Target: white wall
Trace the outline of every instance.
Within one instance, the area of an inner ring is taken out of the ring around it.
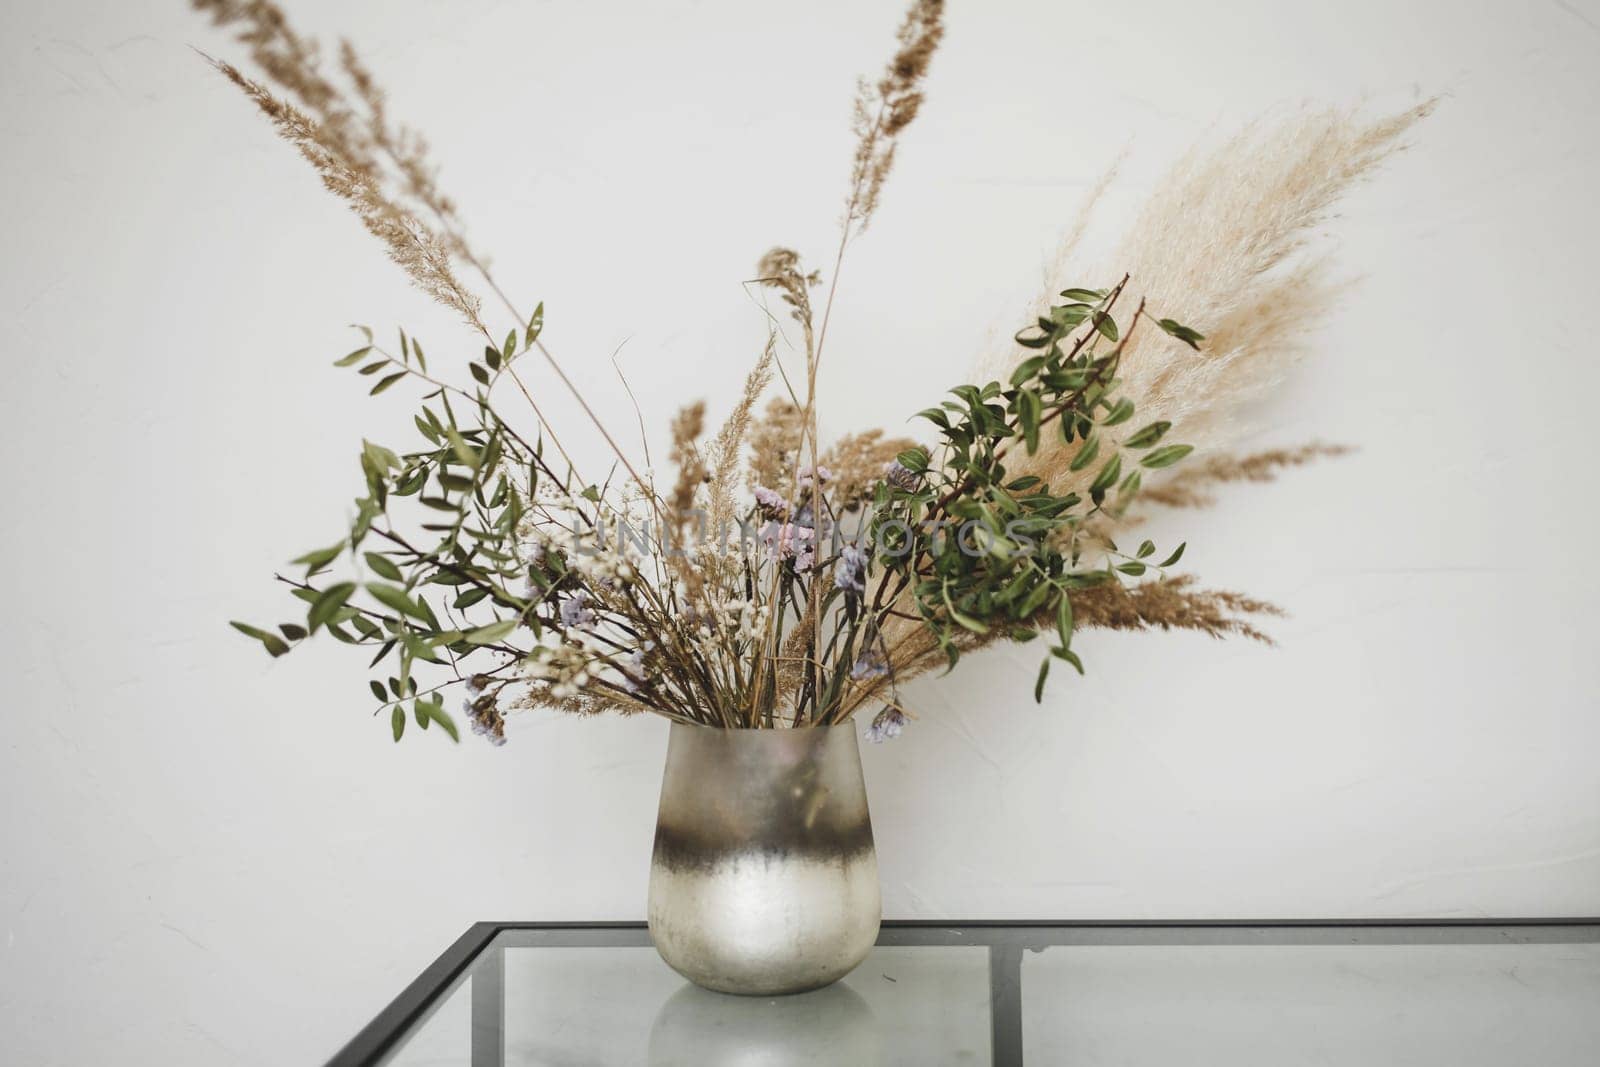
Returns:
[[[1454,916],[1600,913],[1600,822],[1593,554],[1594,250],[1600,246],[1599,3],[1163,3],[955,3],[924,118],[910,135],[877,222],[849,265],[824,383],[835,430],[896,420],[960,378],[977,349],[1026,297],[1080,194],[1124,145],[1133,152],[1109,215],[1123,221],[1159,171],[1196,138],[1301,100],[1397,107],[1434,91],[1449,97],[1410,151],[1347,203],[1340,261],[1364,277],[1274,411],[1266,441],[1350,441],[1363,451],[1172,522],[1200,574],[1288,605],[1276,651],[1187,637],[1084,636],[1091,675],[1030,704],[1033,652],[1000,652],[917,694],[925,717],[896,744],[867,751],[889,916]],[[347,321],[410,326],[438,357],[471,341],[410,290],[293,156],[187,48],[238,51],[175,3],[21,0],[0,10],[0,340],[3,349],[5,727],[0,739],[0,1061],[303,1064],[330,1053],[473,919],[640,918],[664,725],[525,718],[504,750],[425,737],[394,746],[368,709],[362,665],[335,645],[270,663],[224,621],[288,617],[272,568],[336,536],[356,487],[359,437],[397,438],[410,422],[399,390],[376,402],[328,360],[348,348]],[[353,2],[291,5],[308,29],[357,37],[403,114],[433,137],[446,182],[521,299],[547,302],[551,344],[610,405],[624,403],[603,356],[618,344],[652,427],[694,395],[724,404],[761,338],[760,320],[736,283],[773,241],[822,257],[843,188],[851,79],[884,59],[899,4]]]

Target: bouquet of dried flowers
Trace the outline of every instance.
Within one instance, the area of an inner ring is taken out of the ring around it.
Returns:
[[[518,308],[464,237],[456,207],[439,189],[421,137],[390,120],[381,90],[348,42],[329,75],[318,50],[268,0],[193,0],[220,25],[235,28],[266,83],[213,60],[300,152],[423,291],[462,316],[482,346],[460,381],[437,375],[415,337],[382,344],[371,330],[336,364],[372,378],[374,396],[404,382],[420,389],[414,445],[398,450],[364,441],[359,459],[365,483],[349,529],[335,542],[297,558],[302,577],[285,577],[305,616],[272,629],[233,623],[277,657],[319,631],[370,651],[371,691],[399,741],[409,721],[459,735],[443,694],[457,686],[472,730],[501,743],[508,712],[532,706],[574,712],[653,712],[676,722],[742,729],[833,725],[875,708],[869,738],[896,736],[908,715],[899,685],[991,642],[1040,640],[1046,646],[1033,694],[1040,697],[1053,661],[1084,670],[1072,641],[1082,627],[1175,628],[1267,639],[1251,622],[1271,605],[1170,574],[1185,548],[1118,547],[1137,505],[1200,506],[1215,483],[1260,478],[1335,450],[1322,445],[1237,458],[1221,452],[1171,474],[1192,448],[1171,433],[1204,430],[1216,444],[1215,425],[1286,351],[1333,291],[1319,262],[1282,267],[1345,186],[1379,160],[1426,107],[1368,128],[1335,114],[1189,164],[1161,194],[1125,249],[1129,267],[1099,286],[1051,287],[997,368],[920,413],[932,445],[871,430],[824,445],[818,436],[817,384],[842,257],[872,220],[900,138],[917,115],[930,62],[944,33],[940,0],[913,2],[885,72],[860,84],[855,119],[857,143],[829,285],[791,250],[774,248],[759,261],[759,283],[781,299],[801,338],[788,368],[774,319],[733,411],[708,435],[703,404],[684,407],[672,424],[672,484],[640,471],[568,378],[542,338],[544,307]],[[616,456],[611,476],[585,479],[518,367],[530,358],[549,365]],[[474,274],[502,306],[513,327],[502,335],[458,271]],[[1188,245],[1171,231],[1180,216],[1207,237]],[[1261,157],[1243,181],[1229,154]],[[757,415],[775,377],[782,389]],[[341,559],[356,573],[333,576]]]

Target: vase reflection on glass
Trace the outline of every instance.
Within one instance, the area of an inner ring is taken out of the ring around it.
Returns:
[[[881,914],[877,864],[855,729],[850,725],[788,729],[724,729],[675,723],[671,728],[650,878],[648,914],[652,938],[663,960],[692,982],[715,991],[751,995],[796,994],[833,983],[862,962],[876,940]]]
[[[647,1063],[652,1067],[783,1067],[824,1064],[845,1067],[878,1067],[887,1062],[883,1030],[868,1002],[846,982],[803,994],[780,998],[733,998],[683,984],[664,1003],[656,1015],[648,1041]]]

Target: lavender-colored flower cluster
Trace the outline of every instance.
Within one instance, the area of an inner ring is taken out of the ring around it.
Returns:
[[[908,492],[917,490],[921,482],[921,476],[902,464],[897,459],[888,463],[884,469],[884,478],[891,486]]]
[[[865,592],[865,584],[867,561],[867,554],[853,544],[842,547],[835,566],[834,577],[835,587],[850,593],[860,594]]]
[[[770,558],[777,562],[792,560],[796,572],[804,573],[810,570],[815,560],[815,530],[794,522],[769,522],[761,529],[760,536],[769,553]]]
[[[881,743],[898,737],[902,731],[905,721],[905,715],[896,708],[886,707],[876,716],[865,734],[866,739],[873,743]]]
[[[790,511],[790,505],[780,494],[773,490],[764,486],[757,486],[754,490],[754,495],[758,509],[766,517],[779,519],[786,518]]]
[[[624,663],[618,666],[623,678],[623,686],[629,693],[638,693],[648,679],[644,661],[647,653],[655,648],[655,642],[646,642],[644,646],[631,652]]]
[[[596,617],[594,611],[588,607],[590,596],[586,591],[580,590],[572,595],[561,599],[559,607],[562,624],[565,628],[584,630],[593,625]]]
[[[798,484],[801,489],[809,489],[832,480],[833,474],[830,469],[824,466],[819,465],[814,468],[810,466],[801,467],[797,473]]]
[[[487,738],[493,746],[505,745],[504,718],[500,713],[494,697],[485,695],[487,680],[484,675],[472,675],[465,684],[465,697],[462,710],[473,733]]]
[[[851,679],[858,681],[865,681],[887,676],[890,672],[890,668],[886,657],[879,648],[874,645],[864,650],[857,658],[851,669]]]

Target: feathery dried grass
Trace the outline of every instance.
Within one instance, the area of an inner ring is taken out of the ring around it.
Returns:
[[[1113,581],[1071,593],[1075,629],[1105,629],[1125,631],[1180,630],[1201,633],[1218,639],[1237,635],[1269,645],[1275,642],[1251,621],[1261,616],[1278,617],[1284,613],[1272,604],[1239,593],[1198,587],[1194,575],[1183,575],[1129,586]],[[866,703],[883,701],[892,687],[948,665],[946,656],[932,632],[911,618],[896,615],[884,629],[892,673],[882,678],[855,683],[847,705],[852,712]],[[1006,634],[996,631],[981,635],[963,631],[955,639],[963,654],[1006,640]],[[1054,626],[1054,618],[1038,618],[1032,624],[1044,630]]]
[[[325,76],[317,43],[294,32],[281,8],[267,0],[191,0],[195,9],[210,16],[214,25],[235,28],[258,69],[289,98],[284,100],[228,63],[207,59],[250,98],[284,138],[313,166],[328,189],[345,202],[419,288],[485,334],[479,299],[461,283],[452,266],[453,257],[479,264],[463,238],[453,202],[439,190],[423,139],[413,131],[389,123],[383,94],[349,42],[341,42],[339,64],[350,90]]]
[[[1376,121],[1362,121],[1350,112],[1333,110],[1303,115],[1274,125],[1256,124],[1209,153],[1192,152],[1155,191],[1114,257],[1115,274],[1131,273],[1130,294],[1148,300],[1150,307],[1207,335],[1198,354],[1156,330],[1143,330],[1125,347],[1119,368],[1123,392],[1140,411],[1133,428],[1159,418],[1173,422],[1171,438],[1204,449],[1226,447],[1241,430],[1237,416],[1305,352],[1307,333],[1320,322],[1342,287],[1329,276],[1327,255],[1304,255],[1340,197],[1399,148],[1407,131],[1434,109],[1431,101]],[[1050,438],[1031,459],[1017,458],[1016,472],[1044,476],[1059,493],[1093,474],[1068,472],[1071,449]],[[1098,275],[1062,263],[1047,293]],[[1020,355],[1011,354],[987,376],[1004,378]]]
[[[1076,627],[1129,631],[1184,630],[1203,633],[1215,638],[1237,635],[1272,646],[1273,640],[1249,621],[1252,616],[1282,616],[1282,611],[1274,605],[1236,592],[1196,588],[1194,575],[1180,575],[1173,578],[1130,585],[1110,582],[1073,593],[1072,601]]]
[[[823,455],[820,463],[832,473],[831,494],[836,506],[853,509],[867,501],[877,484],[883,480],[885,467],[901,453],[918,446],[918,442],[904,437],[886,437],[880,428],[847,435],[834,442]]]
[[[769,333],[765,348],[746,378],[740,398],[707,449],[706,463],[713,473],[708,491],[708,509],[711,529],[719,536],[731,523],[735,510],[735,493],[739,477],[741,451],[751,426],[754,406],[771,381],[777,338],[775,333]]]
[[[1224,454],[1210,456],[1180,465],[1159,485],[1142,489],[1136,502],[1175,508],[1195,508],[1212,506],[1217,499],[1208,489],[1216,485],[1246,481],[1259,483],[1272,482],[1284,470],[1305,465],[1319,459],[1343,456],[1354,450],[1348,446],[1314,442],[1303,446],[1267,450],[1240,456]]]
[[[878,205],[882,187],[892,169],[900,133],[914,120],[924,99],[921,86],[944,32],[942,0],[914,0],[897,34],[900,46],[881,78],[875,83],[859,81],[853,123],[858,143],[853,160],[851,186],[843,222],[847,234],[864,231]]]
[[[573,696],[556,696],[546,688],[535,687],[519,693],[508,702],[507,710],[546,709],[584,716],[590,716],[610,713],[629,715],[655,711],[651,706],[618,693],[586,689]]]
[[[694,508],[696,495],[701,487],[709,481],[710,474],[697,442],[704,429],[705,405],[703,401],[697,401],[680,409],[671,424],[672,444],[670,458],[678,470],[677,479],[668,501],[670,514],[675,527],[681,536]]]
[[[805,432],[805,413],[799,406],[782,397],[776,397],[769,402],[763,415],[753,423],[750,433],[751,453],[749,459],[747,484],[749,488],[766,487],[780,492],[795,481],[799,458]]]

